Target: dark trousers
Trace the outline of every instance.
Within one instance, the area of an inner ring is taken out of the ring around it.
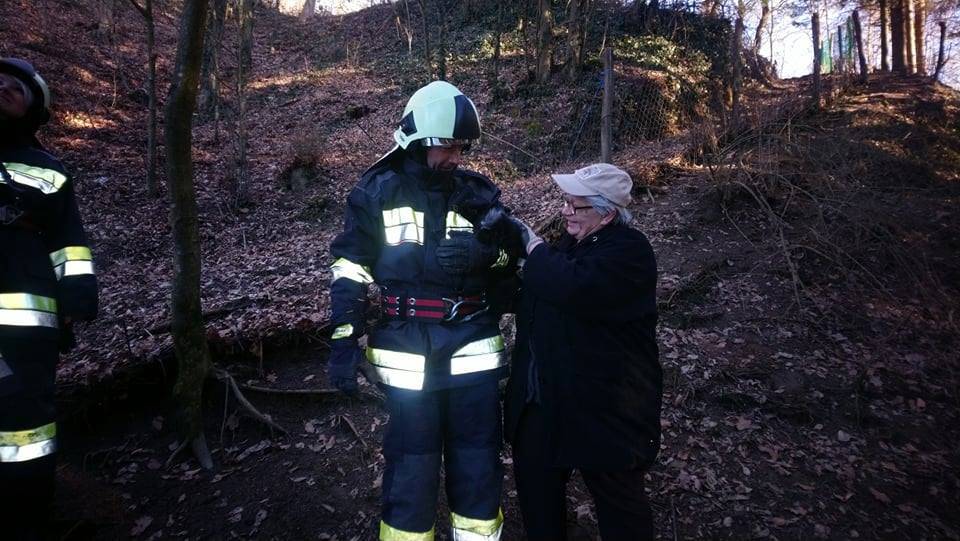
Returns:
[[[415,535],[432,530],[434,526],[441,468],[443,463],[446,475],[446,493],[451,512],[467,519],[499,524],[503,468],[500,456],[502,433],[497,380],[466,387],[432,391],[415,391],[386,387],[386,403],[390,416],[383,443],[385,462],[382,519],[385,524],[412,539],[427,538]]]
[[[55,340],[12,338],[0,335],[0,352],[5,368],[0,379],[0,445],[8,449],[24,442],[17,440],[23,433],[51,423],[55,418],[54,404],[55,372],[59,354]],[[4,461],[0,458],[0,528],[0,538],[21,541],[53,538],[50,530],[55,476],[55,455],[48,454],[26,460]]]
[[[553,454],[549,446],[550,439],[540,405],[528,404],[522,413],[513,446],[514,469],[519,502],[528,541],[562,541],[566,539],[566,486],[572,472],[570,469],[551,467]],[[652,512],[643,488],[645,471],[641,469],[610,471],[579,470],[595,503],[602,541],[652,540],[654,533]]]

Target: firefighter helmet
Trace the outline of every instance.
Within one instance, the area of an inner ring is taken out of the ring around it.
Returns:
[[[473,102],[463,94],[453,85],[444,81],[434,81],[416,91],[409,100],[405,108],[398,128],[394,133],[394,139],[401,148],[407,149],[411,142],[418,141],[424,146],[446,146],[458,144],[467,146],[479,138],[481,134],[479,115]]]
[[[45,124],[50,119],[50,105],[51,99],[48,85],[29,62],[16,58],[0,58],[0,72],[12,75],[22,81],[32,91],[33,97],[27,113],[27,119],[35,127]]]

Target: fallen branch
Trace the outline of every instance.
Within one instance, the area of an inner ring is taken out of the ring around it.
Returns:
[[[368,450],[368,446],[366,442],[359,432],[350,418],[343,414],[337,416],[338,423],[343,420],[345,422],[351,431],[361,444],[364,450]]]
[[[251,298],[247,296],[231,300],[216,308],[202,312],[202,318],[204,322],[216,318],[260,301],[260,298]],[[147,330],[150,335],[166,333],[170,332],[172,324],[172,320],[168,320]]]

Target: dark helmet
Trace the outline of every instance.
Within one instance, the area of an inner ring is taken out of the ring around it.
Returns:
[[[33,95],[26,119],[29,125],[34,129],[48,122],[50,115],[50,92],[46,83],[30,63],[18,58],[0,58],[0,73],[6,73],[17,78],[27,85]]]

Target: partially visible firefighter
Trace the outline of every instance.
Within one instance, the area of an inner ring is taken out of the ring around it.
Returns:
[[[92,259],[77,206],[72,181],[58,160],[46,151],[35,138],[36,130],[49,120],[50,93],[47,85],[29,62],[14,58],[0,58],[0,533],[0,539],[50,539],[57,442],[54,401],[56,369],[60,352],[73,346],[72,323],[93,318],[97,315],[97,288]]]
[[[450,83],[434,81],[413,93],[393,137],[397,145],[363,174],[347,200],[345,228],[332,244],[332,350],[327,371],[333,385],[348,393],[357,391],[356,367],[366,357],[382,380],[390,418],[383,441],[385,464],[380,539],[390,541],[432,541],[442,464],[453,538],[498,541],[504,521],[500,506],[503,472],[500,454],[502,437],[498,383],[506,374],[503,339],[498,326],[500,313],[495,292],[508,287],[516,273],[516,258],[498,242],[492,224],[501,223],[505,212],[499,201],[500,190],[485,176],[459,168],[462,156],[482,135],[476,105]],[[375,327],[366,330],[367,285],[374,282],[380,287],[382,319]],[[368,338],[365,355],[356,339],[365,334]]]

